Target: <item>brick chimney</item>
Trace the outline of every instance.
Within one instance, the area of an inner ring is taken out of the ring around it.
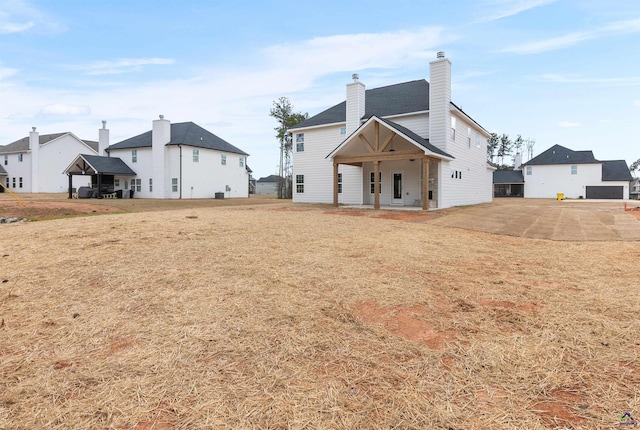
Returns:
[[[99,131],[98,155],[103,156],[108,156],[106,150],[109,146],[109,131],[106,127],[106,121],[102,120],[102,127]]]
[[[166,146],[171,140],[171,124],[169,120],[164,119],[164,115],[159,115],[159,119],[153,121],[152,126],[152,173],[153,185],[152,198],[165,198],[165,166]]]
[[[442,150],[447,152],[447,147],[451,140],[451,115],[450,111],[451,93],[451,63],[445,56],[444,52],[441,51],[437,53],[437,60],[430,62],[429,103],[429,142]]]
[[[39,134],[36,130],[36,127],[32,127],[32,130],[29,135],[29,144],[31,167],[31,188],[30,192],[34,193],[39,192],[39,151],[40,147],[39,140]]]
[[[359,74],[353,74],[352,76],[353,82],[346,85],[346,135],[348,136],[356,130],[361,124],[361,119],[365,113],[365,86],[359,79]]]

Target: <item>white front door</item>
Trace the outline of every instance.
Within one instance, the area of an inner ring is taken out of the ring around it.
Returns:
[[[403,172],[392,172],[392,198],[391,205],[404,205],[403,192]]]

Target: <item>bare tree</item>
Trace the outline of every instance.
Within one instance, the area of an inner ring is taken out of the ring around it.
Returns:
[[[280,178],[278,184],[278,198],[292,198],[292,146],[293,140],[289,129],[308,118],[308,113],[293,113],[293,107],[290,101],[287,97],[280,97],[278,100],[273,102],[273,106],[270,111],[270,116],[274,117],[278,122],[279,126],[274,128],[278,140],[280,145],[280,155],[279,174]]]

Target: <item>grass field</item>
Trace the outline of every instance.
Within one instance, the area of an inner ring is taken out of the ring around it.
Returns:
[[[121,207],[96,216],[0,225],[0,428],[13,429],[361,429],[456,429],[619,428],[622,413],[640,414],[640,343],[638,279],[640,248],[637,242],[559,242],[503,236],[435,225],[429,221],[438,214],[420,212],[398,218],[393,213],[303,206],[256,200],[243,205],[201,203],[188,208],[147,207],[143,212]],[[99,210],[88,207],[70,216]]]

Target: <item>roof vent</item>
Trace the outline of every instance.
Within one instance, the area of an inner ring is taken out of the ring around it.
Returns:
[[[359,79],[359,75],[357,73],[353,73],[355,74],[352,74],[352,78],[354,82],[358,81]]]
[[[444,51],[440,51],[438,52],[437,53],[437,59],[444,59],[445,57],[445,53]]]

